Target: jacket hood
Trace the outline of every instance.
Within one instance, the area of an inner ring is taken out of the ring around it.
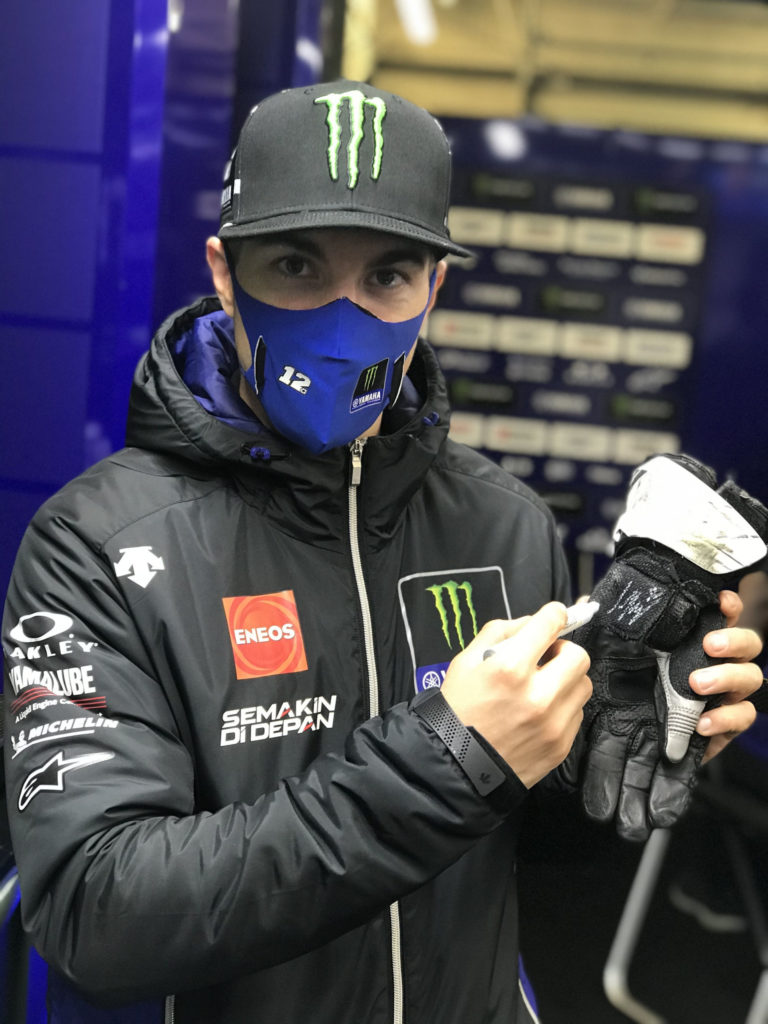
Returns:
[[[247,487],[261,491],[265,485],[289,482],[295,491],[338,490],[349,482],[349,453],[346,445],[316,456],[266,428],[238,396],[239,369],[233,339],[233,324],[215,298],[207,298],[170,316],[158,329],[150,348],[137,365],[131,391],[126,434],[126,444],[190,461],[206,471],[233,474]],[[365,448],[366,492],[377,491],[369,505],[391,521],[391,514],[410,497],[443,445],[448,432],[449,412],[445,383],[432,350],[422,339],[395,407],[385,413],[381,435],[369,439]]]

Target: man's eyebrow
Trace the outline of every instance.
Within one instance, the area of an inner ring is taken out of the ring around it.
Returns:
[[[422,265],[428,263],[430,254],[429,250],[419,245],[407,245],[407,244],[387,250],[376,256],[371,261],[372,263],[379,264],[403,262],[403,261],[416,263]]]
[[[328,254],[327,249],[300,231],[277,232],[262,236],[253,236],[253,240],[262,248],[287,246],[319,259],[327,258]],[[422,266],[428,264],[431,253],[427,246],[403,241],[393,243],[392,247],[371,256],[367,261],[372,266],[379,266],[401,262],[410,262]]]
[[[323,255],[321,247],[298,231],[286,231],[273,233],[263,236],[253,236],[254,240],[262,247],[275,246],[287,246],[305,251],[311,255],[319,257]]]

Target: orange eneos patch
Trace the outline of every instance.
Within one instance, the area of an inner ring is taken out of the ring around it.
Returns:
[[[308,668],[295,598],[292,589],[269,594],[222,598],[228,625],[237,678],[246,679],[304,671]]]

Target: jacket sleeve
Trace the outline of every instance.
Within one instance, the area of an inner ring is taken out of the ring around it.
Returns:
[[[493,798],[480,795],[438,735],[411,706],[403,704],[353,730],[342,753],[319,757],[307,770],[250,803],[234,803],[213,812],[195,813],[195,766],[174,695],[166,693],[153,676],[150,660],[104,558],[78,534],[77,523],[45,511],[31,524],[20,549],[4,615],[7,792],[13,843],[20,873],[24,922],[42,956],[78,986],[102,998],[128,1000],[217,983],[297,956],[357,926],[455,861],[480,837],[495,829],[524,798],[524,789],[511,772]]]

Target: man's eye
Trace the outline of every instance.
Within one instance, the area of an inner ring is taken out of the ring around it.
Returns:
[[[283,257],[280,262],[281,269],[290,276],[300,276],[306,272],[307,268],[307,262],[304,257],[296,255]]]
[[[403,280],[403,275],[399,272],[390,268],[383,268],[375,272],[375,276],[377,285],[384,287],[391,287]]]

